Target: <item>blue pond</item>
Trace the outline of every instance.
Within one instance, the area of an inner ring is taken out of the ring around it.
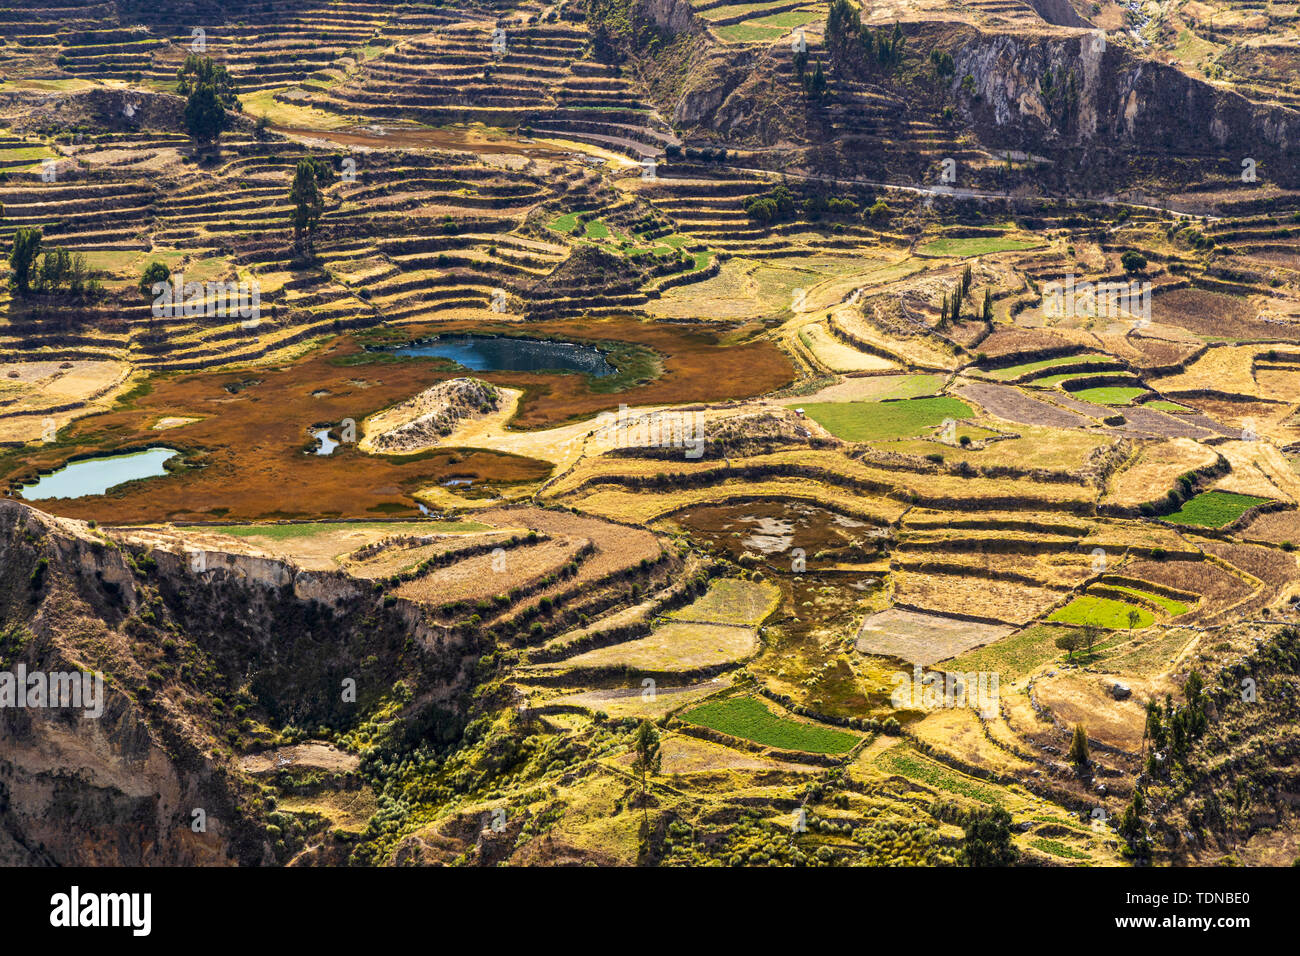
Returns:
[[[603,378],[618,371],[606,361],[605,353],[592,346],[568,342],[470,334],[446,334],[384,350],[403,356],[435,356],[449,359],[466,368],[477,371],[572,371]]]
[[[22,487],[21,493],[24,500],[39,500],[55,498],[71,498],[102,494],[112,487],[137,479],[162,476],[166,473],[162,463],[179,454],[176,450],[164,447],[154,447],[143,451],[121,455],[83,460],[71,463],[52,473],[41,476],[37,482]]]

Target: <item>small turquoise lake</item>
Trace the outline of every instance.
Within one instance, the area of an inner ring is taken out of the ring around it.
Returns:
[[[37,482],[21,487],[21,496],[29,501],[59,498],[72,498],[104,494],[107,490],[129,481],[166,475],[163,463],[179,454],[176,450],[164,447],[153,447],[140,452],[76,461],[50,474],[41,476]]]
[[[434,356],[449,359],[468,369],[476,371],[571,371],[602,377],[614,374],[618,370],[606,360],[605,353],[593,346],[570,342],[472,334],[445,334],[399,346],[380,349],[401,356]]]

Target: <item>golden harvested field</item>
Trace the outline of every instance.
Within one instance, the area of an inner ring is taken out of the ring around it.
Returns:
[[[53,439],[55,433],[75,418],[109,409],[115,398],[128,388],[132,370],[127,363],[115,361],[81,361],[0,362],[0,445],[11,443],[33,443]]]
[[[993,580],[973,575],[903,572],[895,576],[895,599],[898,603],[916,607],[941,615],[945,610],[959,608],[964,613],[1011,625],[1023,625],[1045,614],[1066,596],[1062,592],[1010,581]]]
[[[378,867],[646,866],[663,874],[685,867],[930,866],[979,870],[984,912],[1034,941],[1059,936],[1071,901],[1051,879],[999,896],[1001,875],[1043,865],[1129,871],[1296,862],[1294,734],[1300,719],[1300,283],[1300,33],[1296,4],[1189,0],[1188,4],[710,1],[493,4],[228,0],[185,4],[0,1],[0,651],[5,669],[64,663],[107,675],[113,724],[131,731],[125,763],[94,722],[0,714],[0,865],[167,867],[182,882],[187,865]],[[194,805],[213,814],[202,834],[175,824]],[[962,683],[962,701],[925,694],[940,678]],[[257,304],[229,308],[225,282]],[[165,273],[180,309],[152,290]]]
[[[669,618],[676,621],[751,627],[757,626],[774,611],[781,596],[780,589],[772,584],[738,579],[720,579],[712,582],[705,595],[683,608],[668,614]]]
[[[1217,459],[1216,450],[1186,438],[1176,438],[1142,446],[1128,462],[1110,478],[1109,486],[1103,500],[1122,507],[1131,508],[1163,498],[1179,476],[1187,472],[1212,466]]]
[[[511,589],[529,585],[550,574],[557,573],[562,566],[578,557],[580,551],[591,543],[587,538],[557,535],[554,539],[505,551],[502,555],[484,554],[469,557],[448,566],[439,568],[400,585],[393,592],[398,598],[434,605],[466,600],[472,601],[491,598],[508,593]]]
[[[557,704],[587,708],[594,712],[602,712],[615,719],[626,717],[657,719],[726,689],[731,684],[730,679],[724,676],[692,685],[644,687],[639,679],[633,687],[595,690],[544,698],[544,706]]]
[[[818,362],[834,372],[882,372],[898,369],[897,363],[854,348],[831,334],[824,324],[809,324],[801,328],[798,333],[800,340],[809,350]]]
[[[1034,695],[1039,704],[1050,709],[1054,717],[1065,726],[1084,725],[1090,739],[1132,753],[1140,751],[1146,710],[1140,701],[1148,696],[1139,690],[1128,700],[1116,700],[1105,690],[1104,679],[1093,675],[1058,674],[1039,678],[1034,685]],[[1142,686],[1134,679],[1125,677],[1125,684]]]
[[[1260,514],[1249,523],[1242,531],[1242,537],[1249,540],[1257,540],[1277,544],[1300,542],[1300,510],[1288,510]]]
[[[846,514],[874,522],[887,523],[897,519],[905,507],[895,500],[856,495],[835,487],[800,478],[776,478],[764,480],[729,480],[701,489],[677,490],[664,494],[637,493],[596,486],[595,490],[579,492],[570,500],[582,510],[614,520],[647,524],[668,515],[700,504],[747,500],[771,499],[804,501],[825,506]]]
[[[909,663],[927,666],[955,657],[975,647],[993,643],[1009,635],[1013,629],[1007,626],[961,620],[936,614],[924,614],[896,608],[892,608],[867,617],[855,639],[855,647],[860,653],[898,658]]]
[[[1300,478],[1279,449],[1269,441],[1228,441],[1216,448],[1231,464],[1230,472],[1215,482],[1213,487],[1219,490],[1300,504]]]
[[[634,671],[657,673],[687,672],[739,662],[754,654],[760,648],[757,636],[752,628],[717,625],[671,622],[658,627],[649,635],[619,644],[586,652],[560,662],[534,665],[534,670],[541,672],[573,669],[627,668]]]
[[[439,538],[431,540],[420,538],[413,542],[399,540],[393,543],[379,542],[377,546],[383,548],[377,553],[359,558],[355,552],[345,558],[345,565],[349,573],[358,577],[376,579],[411,571],[424,561],[476,547],[502,545],[513,536],[502,532],[490,532]]]

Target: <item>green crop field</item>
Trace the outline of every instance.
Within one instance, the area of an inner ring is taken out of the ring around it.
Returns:
[[[1003,680],[1016,679],[1057,658],[1061,652],[1055,645],[1055,639],[1065,632],[1063,628],[1042,624],[1031,626],[1003,639],[968,652],[946,663],[945,667],[957,672],[986,671],[1000,673]]]
[[[1177,600],[1153,593],[1119,585],[1108,585],[1111,589],[1149,600],[1159,605],[1171,616],[1176,616],[1187,613],[1189,609],[1187,605]]]
[[[1038,849],[1053,855],[1078,860],[1086,860],[1090,859],[1088,854],[1055,840],[1044,838],[1038,838],[1031,841],[1031,845]]]
[[[928,428],[939,425],[947,418],[960,419],[973,415],[972,409],[963,401],[945,396],[894,401],[872,402],[818,403],[803,406],[806,414],[837,437],[851,441],[869,441],[913,437],[921,434]]]
[[[1098,364],[1116,364],[1114,360],[1107,356],[1091,354],[1060,356],[991,370],[985,373],[992,377],[1002,379],[1011,379],[1033,372],[1052,368],[1058,366],[1086,362],[1094,362]]]
[[[1038,248],[1042,243],[1033,240],[1015,239],[1007,237],[972,237],[970,238],[947,238],[937,239],[918,247],[917,252],[922,255],[941,257],[965,257],[991,254],[999,252]]]
[[[702,705],[680,716],[683,721],[769,746],[813,753],[840,754],[850,750],[862,739],[854,734],[776,716],[762,702],[750,697],[737,697]]]
[[[1080,390],[1070,393],[1074,397],[1081,400],[1104,405],[1127,405],[1140,395],[1146,394],[1147,389],[1139,387],[1125,386],[1102,386]]]
[[[1234,521],[1251,508],[1266,503],[1269,499],[1234,493],[1217,491],[1208,491],[1200,494],[1185,503],[1180,510],[1163,518],[1170,523],[1216,528],[1220,528]]]
[[[1001,803],[1000,794],[993,787],[984,785],[914,752],[906,744],[892,748],[879,756],[875,762],[881,769],[902,776],[938,790],[992,805]]]
[[[1052,613],[1047,620],[1059,623],[1082,625],[1091,624],[1111,629],[1128,629],[1130,612],[1137,611],[1136,628],[1144,628],[1154,623],[1154,616],[1150,611],[1116,600],[1089,595],[1080,595],[1065,606]]]

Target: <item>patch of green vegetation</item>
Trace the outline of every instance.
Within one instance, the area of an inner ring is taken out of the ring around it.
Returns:
[[[1105,405],[1117,406],[1130,404],[1137,397],[1147,393],[1146,388],[1129,386],[1102,386],[1071,392],[1072,396],[1080,400]]]
[[[757,26],[747,23],[734,24],[715,28],[715,32],[722,40],[732,43],[768,43],[773,42],[783,37],[785,31],[774,27]]]
[[[1070,859],[1081,860],[1088,860],[1092,858],[1087,853],[1055,840],[1044,838],[1036,838],[1030,842],[1033,847],[1049,854]]]
[[[897,399],[905,399],[936,395],[943,387],[946,381],[946,376],[931,374],[917,374],[903,376],[891,387],[877,396],[877,400],[882,401]]]
[[[1024,384],[1033,388],[1054,388],[1064,383],[1090,375],[1091,373],[1070,372],[1060,374],[1048,375],[1037,377]]]
[[[1159,399],[1143,403],[1142,408],[1150,408],[1175,413],[1188,413],[1192,411],[1189,408],[1164,399]]]
[[[548,229],[565,234],[571,233],[578,223],[580,216],[591,214],[592,211],[573,211],[560,216],[548,224]]]
[[[1090,595],[1079,595],[1068,604],[1052,613],[1047,620],[1060,623],[1079,625],[1090,624],[1110,629],[1129,629],[1129,613],[1136,611],[1135,627],[1144,628],[1154,623],[1154,615],[1149,611],[1121,601]]]
[[[662,372],[662,358],[659,353],[647,347],[624,342],[601,342],[598,346],[605,354],[606,361],[617,370],[614,374],[601,377],[589,377],[589,385],[591,392],[599,394],[611,394],[657,379]]]
[[[1268,502],[1269,499],[1234,493],[1218,491],[1208,491],[1200,494],[1185,503],[1180,510],[1164,518],[1165,522],[1214,528],[1221,528],[1236,520],[1249,509]]]
[[[971,416],[973,411],[965,402],[946,396],[895,401],[829,403],[816,403],[802,406],[806,414],[837,437],[851,441],[867,441],[914,437],[930,427],[938,425],[948,418],[959,419]]]
[[[1054,640],[1063,632],[1061,628],[1045,625],[1033,625],[994,643],[974,650],[953,659],[946,667],[951,670],[960,672],[983,671],[1000,673],[1003,680],[1014,680],[1029,674],[1040,666],[1053,660],[1060,654]]]
[[[1036,371],[1061,365],[1085,362],[1115,365],[1116,361],[1108,356],[1091,354],[1060,356],[987,371],[990,377],[1001,379],[1012,379]]]
[[[1001,804],[1000,794],[995,790],[916,754],[904,745],[886,751],[877,758],[876,764],[884,770],[907,778],[944,792],[951,793],[991,805]]]
[[[1189,609],[1187,605],[1181,602],[1165,596],[1120,585],[1107,585],[1110,589],[1118,591],[1151,601],[1159,605],[1171,616],[1176,616],[1187,613]]]
[[[783,28],[790,28],[807,24],[816,20],[820,14],[819,10],[812,8],[802,8],[796,10],[773,14],[747,21],[756,25]]]
[[[813,753],[837,754],[849,752],[860,740],[859,736],[841,731],[779,717],[771,712],[764,704],[752,697],[734,697],[724,700],[705,704],[681,715],[682,721],[769,746]]]
[[[919,255],[950,257],[969,257],[1008,251],[1022,250],[1041,247],[1042,243],[1035,240],[1017,239],[1006,237],[971,237],[967,238],[939,238],[916,248]]]

